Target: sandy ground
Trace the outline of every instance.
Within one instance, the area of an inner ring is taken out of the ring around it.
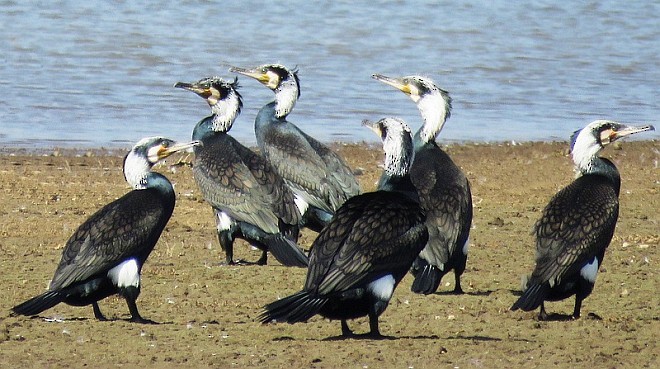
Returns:
[[[550,197],[574,177],[566,143],[539,143],[515,145],[454,145],[447,149],[471,180],[475,209],[468,266],[463,281],[464,296],[448,295],[453,279],[446,276],[440,293],[421,297],[408,291],[412,280],[408,275],[397,289],[387,311],[380,318],[382,333],[393,337],[388,340],[339,340],[340,324],[315,317],[305,324],[260,324],[254,321],[262,305],[301,289],[306,271],[282,267],[272,258],[268,266],[222,266],[223,255],[217,242],[211,210],[201,199],[188,166],[174,166],[177,157],[157,168],[175,183],[178,203],[173,216],[143,270],[142,291],[138,304],[144,317],[159,321],[159,326],[129,323],[126,302],[113,296],[101,302],[101,308],[112,321],[97,322],[90,307],[57,306],[36,318],[10,316],[10,307],[45,290],[65,243],[77,226],[98,208],[128,191],[120,169],[123,152],[58,152],[43,156],[5,150],[0,161],[1,204],[0,209],[0,283],[5,297],[0,301],[0,367],[211,367],[370,368],[660,368],[658,341],[660,335],[659,280],[660,207],[659,142],[622,142],[602,153],[616,163],[622,175],[621,212],[615,236],[608,250],[593,294],[584,302],[581,320],[537,322],[536,312],[509,312],[520,286],[520,277],[532,270],[534,249],[531,228]],[[340,145],[335,147],[359,173],[363,189],[373,190],[382,157],[380,148],[361,145]],[[259,255],[242,242],[236,246],[237,257],[255,261]],[[549,312],[571,313],[573,301],[546,304]],[[369,330],[365,318],[351,323],[359,333]],[[300,244],[306,247],[313,241],[314,233],[304,233]]]

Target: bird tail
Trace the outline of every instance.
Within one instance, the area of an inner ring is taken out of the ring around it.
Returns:
[[[263,311],[258,318],[261,323],[278,322],[282,322],[293,323],[306,321],[313,316],[317,314],[327,301],[325,298],[315,298],[310,296],[309,292],[301,291],[300,292],[273,302],[265,306]]]
[[[279,262],[285,266],[302,267],[308,267],[309,259],[297,245],[296,243],[280,234],[272,235],[267,238],[266,243],[270,252]]]
[[[66,295],[59,291],[47,291],[47,292],[32,298],[12,308],[12,311],[17,314],[29,316],[38,314],[57,305],[65,299]]]
[[[437,267],[430,264],[422,258],[418,257],[415,261],[411,270],[412,273],[415,277],[410,290],[415,293],[427,295],[436,292],[445,273]]]
[[[549,286],[545,283],[534,283],[529,285],[517,301],[513,305],[510,310],[514,311],[520,309],[524,311],[529,311],[533,310],[537,308],[541,305],[545,298],[548,292]]]

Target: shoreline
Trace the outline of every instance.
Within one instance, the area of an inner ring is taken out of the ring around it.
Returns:
[[[74,157],[119,156],[123,156],[131,147],[130,145],[124,148],[118,147],[45,147],[31,148],[19,146],[0,146],[0,156],[65,156]],[[564,140],[532,141],[494,141],[490,142],[486,141],[456,141],[444,142],[441,140],[436,140],[442,148],[480,146],[491,146],[495,147],[510,146],[545,144],[566,144],[568,150],[568,139]],[[333,141],[334,142],[323,142],[336,150],[346,146],[363,148],[368,150],[375,149],[380,149],[380,142],[376,141],[361,141],[357,142]],[[660,145],[660,139],[642,139],[638,138],[629,139],[615,142],[613,146],[618,147],[627,143],[638,142],[646,142]],[[250,145],[249,148],[255,150],[259,148],[255,145]]]

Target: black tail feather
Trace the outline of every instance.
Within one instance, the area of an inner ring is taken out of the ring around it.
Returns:
[[[445,272],[435,266],[431,265],[425,260],[419,257],[418,257],[414,263],[412,272],[415,277],[410,290],[415,293],[428,295],[434,293],[438,290],[441,280],[445,273]]]
[[[510,309],[514,311],[520,309],[524,311],[531,311],[537,308],[541,305],[545,298],[548,292],[549,286],[545,283],[535,283],[528,286],[527,288],[520,297],[513,305]]]
[[[51,308],[60,303],[65,299],[66,295],[59,291],[48,291],[40,295],[32,298],[12,308],[12,311],[17,314],[29,316],[38,314],[46,310]]]
[[[264,312],[258,318],[260,322],[265,323],[274,321],[279,322],[286,322],[290,323],[303,322],[307,320],[318,313],[327,300],[322,298],[314,298],[310,297],[308,292],[301,291],[295,294],[273,302],[264,307]]]
[[[296,243],[279,234],[268,237],[266,241],[268,248],[271,253],[279,262],[285,266],[300,267],[307,267],[308,265],[309,259],[297,245]]]

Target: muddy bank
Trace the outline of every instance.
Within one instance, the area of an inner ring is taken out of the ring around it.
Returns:
[[[659,297],[658,248],[660,241],[660,187],[658,166],[660,143],[638,140],[609,148],[603,154],[614,161],[622,174],[621,208],[619,222],[592,295],[583,303],[583,318],[577,321],[537,322],[535,313],[508,312],[520,287],[520,277],[532,270],[534,250],[531,229],[549,198],[574,177],[566,143],[535,143],[516,145],[453,145],[447,149],[471,181],[475,207],[469,259],[463,285],[467,293],[459,297],[445,293],[452,289],[452,278],[446,276],[440,293],[422,297],[408,292],[412,278],[406,277],[398,288],[387,311],[381,316],[381,331],[395,339],[379,341],[363,340],[332,340],[341,333],[339,323],[315,317],[306,324],[262,325],[254,321],[263,304],[301,289],[306,271],[281,267],[271,257],[270,266],[220,266],[224,258],[215,236],[212,212],[199,195],[189,167],[175,164],[180,156],[157,168],[175,183],[178,203],[172,218],[143,270],[143,288],[138,303],[143,316],[163,323],[155,326],[129,323],[125,301],[114,297],[102,301],[100,306],[111,322],[95,322],[91,307],[58,306],[35,318],[9,316],[10,307],[45,290],[66,241],[79,224],[97,209],[128,191],[121,172],[122,153],[102,151],[78,152],[58,151],[56,155],[38,156],[4,149],[0,162],[2,196],[0,232],[0,278],[5,295],[0,304],[0,361],[3,367],[197,367],[436,368],[555,367],[658,368]],[[358,172],[364,190],[372,190],[380,173],[381,151],[377,146],[343,145],[335,147]],[[255,261],[260,255],[243,243],[236,244],[237,257]],[[546,305],[549,312],[571,313],[573,299]],[[369,329],[365,318],[351,324],[358,333]],[[314,234],[305,232],[300,242],[304,247],[312,243]]]

